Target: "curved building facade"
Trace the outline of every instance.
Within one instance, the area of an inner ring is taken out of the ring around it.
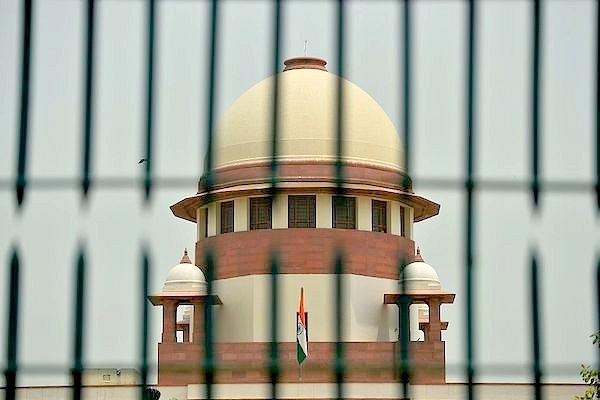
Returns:
[[[399,290],[401,286],[410,294],[412,315],[410,348],[413,358],[413,383],[445,383],[444,346],[440,332],[448,326],[440,318],[440,304],[452,302],[455,295],[441,290],[441,284],[426,286],[438,274],[416,254],[412,225],[439,213],[439,204],[413,193],[411,181],[404,171],[403,146],[392,122],[374,99],[354,84],[327,71],[325,60],[304,57],[287,60],[285,70],[278,75],[278,122],[275,146],[277,157],[277,192],[272,196],[271,159],[273,152],[272,118],[274,76],[261,81],[239,97],[221,119],[215,134],[212,176],[200,178],[197,193],[171,206],[174,215],[198,224],[195,258],[199,271],[213,277],[212,296],[206,296],[204,279],[189,279],[201,290],[162,294],[150,297],[155,305],[163,305],[163,336],[159,348],[159,386],[203,383],[202,365],[204,332],[203,307],[212,307],[217,384],[258,384],[270,381],[267,366],[273,317],[277,320],[281,371],[279,382],[300,385],[335,382],[334,355],[336,341],[340,332],[346,361],[345,382],[397,383],[398,325]],[[305,294],[309,353],[300,370],[296,360],[296,315],[301,287]],[[271,297],[271,261],[275,255],[278,261],[277,315],[273,315]],[[341,331],[337,329],[336,259],[341,254]],[[190,304],[193,329],[177,322],[177,306]],[[338,85],[344,94],[341,109],[342,139],[337,146]],[[343,189],[337,187],[336,165],[341,150]],[[207,253],[212,252],[215,262],[207,272]],[[399,266],[408,264],[403,278],[399,273]]]

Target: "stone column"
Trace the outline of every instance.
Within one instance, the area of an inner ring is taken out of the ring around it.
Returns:
[[[177,343],[176,334],[176,318],[177,304],[174,299],[165,299],[163,303],[163,324],[162,343]]]
[[[436,299],[430,298],[427,302],[429,309],[429,333],[428,337],[430,341],[441,341],[441,332],[440,309],[441,302]]]
[[[193,316],[194,319],[193,324],[193,330],[192,343],[197,344],[202,344],[204,339],[204,309],[205,303],[201,300],[193,302],[194,309]]]

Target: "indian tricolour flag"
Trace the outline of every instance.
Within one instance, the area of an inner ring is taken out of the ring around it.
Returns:
[[[301,288],[300,299],[299,311],[297,315],[297,360],[300,365],[308,356],[308,340],[306,326],[307,328],[306,319],[306,314],[304,308],[304,295],[303,288]]]

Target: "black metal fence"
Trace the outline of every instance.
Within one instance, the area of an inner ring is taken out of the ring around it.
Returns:
[[[475,399],[474,384],[478,371],[475,361],[476,329],[474,275],[478,268],[475,211],[478,192],[529,192],[533,219],[538,218],[545,197],[563,193],[579,193],[596,199],[596,211],[600,211],[600,80],[598,1],[595,18],[596,38],[595,43],[594,122],[593,137],[595,161],[593,181],[564,181],[544,179],[542,171],[542,142],[544,134],[540,121],[543,102],[541,77],[543,68],[544,28],[543,7],[550,2],[532,0],[527,3],[531,10],[530,81],[529,176],[526,180],[504,179],[478,179],[476,164],[478,144],[477,111],[478,56],[481,49],[478,34],[480,1],[464,1],[466,12],[466,52],[464,59],[466,75],[464,91],[464,179],[452,179],[429,177],[414,178],[416,185],[459,192],[464,196],[464,234],[463,247],[464,273],[465,321],[464,377],[468,385],[468,399]],[[21,47],[17,165],[12,178],[0,180],[0,190],[14,193],[17,219],[27,205],[27,198],[35,195],[36,190],[47,189],[66,191],[80,190],[83,205],[90,202],[90,193],[108,189],[122,189],[139,186],[146,206],[152,201],[153,194],[162,187],[188,185],[188,180],[159,178],[155,172],[155,112],[156,106],[155,77],[158,0],[143,1],[146,15],[145,92],[143,98],[145,121],[142,136],[145,148],[142,178],[95,178],[92,169],[95,143],[103,139],[93,128],[96,52],[94,39],[97,34],[97,0],[85,1],[84,51],[83,122],[81,129],[81,164],[78,178],[32,178],[27,168],[31,161],[31,130],[29,125],[31,110],[31,70],[36,66],[32,54],[36,8],[40,4],[32,0],[22,0]],[[413,68],[411,62],[414,51],[413,6],[418,1],[398,1],[398,23],[402,28],[397,40],[397,55],[400,65],[401,125],[406,155],[406,172],[413,172]],[[213,137],[218,92],[222,1],[208,1],[209,20],[199,22],[206,25],[209,51],[204,62],[207,67],[206,118],[201,134],[205,140],[207,153],[204,179],[209,189],[213,181]],[[6,400],[14,400],[17,378],[22,367],[19,361],[19,323],[23,310],[21,296],[23,256],[16,243],[10,253],[6,330]],[[80,400],[84,365],[86,288],[90,283],[86,273],[89,247],[83,242],[78,251],[73,307],[72,362],[73,399]],[[540,257],[537,242],[530,245],[529,311],[531,351],[530,381],[534,384],[536,399],[542,398],[543,375],[541,345],[544,334],[541,322],[539,282]],[[273,49],[270,62],[275,80],[273,89],[271,186],[275,195],[278,183],[278,73],[281,68],[285,1],[273,0],[272,29]],[[147,384],[149,368],[149,303],[150,251],[143,245],[140,274],[139,305],[142,312],[139,322],[139,368],[142,374],[141,397]],[[341,303],[343,255],[338,254],[334,263],[336,277],[335,293],[337,338],[335,370],[338,398],[343,398],[344,358]],[[337,75],[346,77],[347,21],[347,1],[330,1],[335,8],[333,25],[336,47],[334,63]],[[216,366],[212,351],[214,342],[211,309],[207,306],[204,369],[208,399],[213,397],[212,383]],[[338,89],[337,150],[337,191],[343,191],[344,175],[341,140],[344,133],[341,115],[345,96],[340,81]],[[271,329],[272,335],[268,368],[272,383],[271,398],[278,398],[279,355],[276,322],[273,318]],[[399,364],[402,379],[398,390],[402,397],[409,398],[408,377],[410,370],[407,347],[408,337],[400,334]],[[279,289],[277,275],[279,261],[274,254],[271,264],[272,312],[276,314]],[[218,260],[216,254],[209,252],[206,261],[209,296],[213,290],[212,277]],[[595,310],[589,310],[599,316],[600,256],[597,260]]]

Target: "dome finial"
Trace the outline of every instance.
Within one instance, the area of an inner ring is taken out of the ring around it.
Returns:
[[[190,257],[189,259],[187,248],[186,249],[185,247],[183,256],[180,262],[180,264],[192,264]]]
[[[421,254],[420,247],[418,245],[415,257],[413,262],[424,262],[424,261]]]

